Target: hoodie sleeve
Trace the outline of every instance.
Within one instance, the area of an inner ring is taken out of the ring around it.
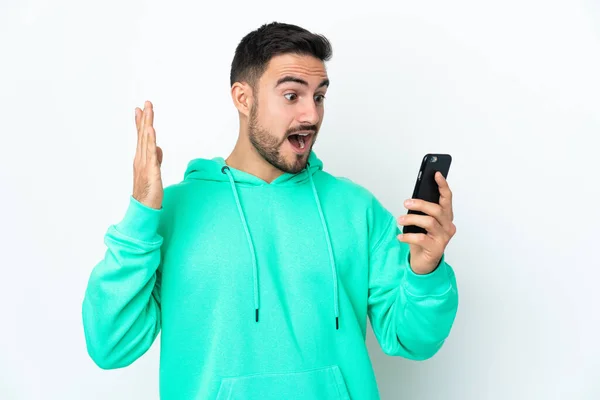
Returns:
[[[398,240],[397,236],[401,231],[392,215],[377,202],[372,217],[372,234],[369,272],[368,313],[374,333],[384,353],[393,356],[401,356],[414,360],[425,360],[435,355],[448,337],[456,316],[458,304],[458,295],[455,275],[451,266],[447,263],[444,255],[437,268],[431,273],[424,275],[415,274],[409,264],[409,245]]]
[[[132,363],[148,350],[159,333],[160,327],[160,276],[157,270],[160,264],[161,256],[160,249],[164,239],[158,234],[158,227],[162,211],[150,208],[130,197],[129,205],[124,217],[118,224],[110,226],[104,237],[106,248],[104,256],[94,267],[89,278],[82,305],[82,315],[84,332],[88,353],[95,363],[104,370],[124,367]]]

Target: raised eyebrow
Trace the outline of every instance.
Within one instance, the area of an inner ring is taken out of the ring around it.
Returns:
[[[276,86],[276,87],[282,84],[287,82],[291,82],[298,83],[305,86],[308,86],[308,82],[306,80],[293,76],[284,76],[277,81]],[[322,81],[321,82],[318,87],[319,88],[326,86],[328,87],[330,84],[330,80],[327,78]]]
[[[276,87],[284,83],[291,82],[298,83],[303,85],[308,86],[308,82],[300,78],[292,76],[284,76],[277,81],[276,86]]]

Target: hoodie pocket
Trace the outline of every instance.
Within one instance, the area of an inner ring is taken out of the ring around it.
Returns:
[[[313,370],[285,373],[259,374],[235,377],[223,378],[217,395],[216,400],[279,400],[286,399],[309,400],[351,400],[341,371],[337,365],[327,367]]]

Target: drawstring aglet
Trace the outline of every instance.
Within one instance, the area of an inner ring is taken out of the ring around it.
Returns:
[[[257,309],[256,308],[255,313],[256,322],[258,322],[259,318],[259,310]]]
[[[339,317],[336,317],[336,330],[339,330]]]

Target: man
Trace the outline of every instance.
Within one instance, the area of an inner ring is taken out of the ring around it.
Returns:
[[[328,174],[313,149],[324,116],[324,100],[329,84],[325,63],[332,56],[328,39],[293,25],[272,22],[245,36],[236,49],[231,70],[231,95],[240,117],[239,139],[229,157],[191,160],[181,182],[163,189],[160,170],[162,151],[156,144],[152,104],[146,102],[143,110],[136,108],[138,141],[134,164],[133,194],[123,219],[106,231],[106,256],[93,268],[83,303],[83,322],[89,355],[103,369],[127,367],[147,351],[161,331],[160,394],[162,399],[348,399],[359,400],[380,398],[365,342],[367,317],[385,354],[419,360],[430,358],[439,350],[451,330],[458,302],[455,276],[443,253],[454,232],[451,192],[446,181],[439,173],[440,205],[415,201],[405,206],[429,215],[406,215],[396,220],[370,192],[351,181]],[[399,224],[425,227],[429,233],[400,235]]]

